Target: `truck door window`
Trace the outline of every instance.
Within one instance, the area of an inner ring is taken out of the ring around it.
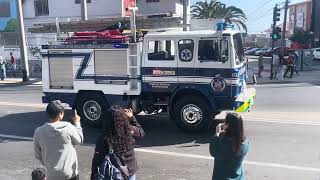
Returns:
[[[184,40],[180,40],[178,44],[179,55],[179,59],[182,61],[184,61],[188,62],[193,60],[194,45],[194,41],[189,39],[182,39]]]
[[[199,41],[198,58],[199,61],[214,61],[219,62],[219,40],[217,39],[213,40],[201,40]]]
[[[175,46],[174,41],[170,40],[158,40],[154,41],[149,41],[148,44],[148,60],[167,61],[173,61],[175,58]]]

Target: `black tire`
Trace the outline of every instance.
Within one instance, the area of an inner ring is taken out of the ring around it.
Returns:
[[[76,103],[76,109],[78,113],[81,118],[81,120],[84,124],[89,125],[95,127],[100,127],[102,126],[102,122],[105,117],[108,106],[103,96],[102,97],[99,93],[95,93],[89,92],[91,93],[85,93],[81,94]]]
[[[184,131],[189,132],[203,132],[207,131],[210,124],[211,120],[213,120],[215,115],[214,114],[209,105],[203,99],[203,98],[196,96],[187,96],[189,97],[180,98],[174,103],[170,113],[171,117],[171,119],[175,121],[176,125]],[[197,113],[201,113],[201,118],[197,117]]]

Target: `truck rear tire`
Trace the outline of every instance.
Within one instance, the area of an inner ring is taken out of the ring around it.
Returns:
[[[174,120],[178,127],[187,132],[197,132],[206,131],[206,130],[209,126],[210,121],[213,120],[214,116],[214,111],[210,111],[210,107],[209,106],[201,97],[195,96],[190,96],[186,98],[180,98],[177,102],[173,104],[172,112],[169,114],[171,114],[171,118]]]
[[[108,106],[107,105],[104,98],[100,94],[96,93],[85,93],[80,95],[79,99],[77,100],[76,107],[77,111],[81,118],[81,121],[85,124],[96,127],[101,127],[102,125],[103,120],[105,117],[106,111]]]

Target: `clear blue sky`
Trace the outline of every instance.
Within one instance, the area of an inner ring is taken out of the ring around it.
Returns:
[[[272,21],[272,17],[273,9],[272,9],[275,5],[276,3],[281,5],[282,7],[285,1],[286,0],[220,0],[220,2],[224,3],[228,6],[235,6],[242,9],[245,13],[247,16],[248,20],[246,23],[248,28],[248,32],[251,33],[257,33],[262,32],[267,29],[271,27]],[[290,4],[305,1],[303,0],[290,0]],[[194,4],[199,1],[206,1],[204,0],[191,0],[191,4]],[[283,18],[284,11],[281,11],[281,17]],[[283,19],[281,19],[281,24],[283,21]],[[210,0],[208,0],[209,3]]]

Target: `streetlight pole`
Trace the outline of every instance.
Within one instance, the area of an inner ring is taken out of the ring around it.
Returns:
[[[282,49],[281,53],[282,51],[282,55],[284,58],[284,53],[286,46],[286,42],[285,40],[286,36],[285,38],[286,32],[287,18],[287,14],[288,10],[289,0],[286,0],[285,5],[284,21],[283,22],[282,38]]]
[[[81,20],[84,21],[88,20],[87,7],[87,0],[81,0]]]
[[[187,14],[188,7],[188,3],[189,5],[188,1],[190,0],[183,0],[183,31],[187,31],[187,18],[188,12]]]
[[[22,68],[22,74],[23,82],[29,81],[29,73],[28,58],[27,51],[25,34],[24,25],[23,12],[22,8],[22,4],[21,0],[16,0],[17,12],[18,24],[19,34],[20,50],[20,54],[22,62],[23,67]]]

